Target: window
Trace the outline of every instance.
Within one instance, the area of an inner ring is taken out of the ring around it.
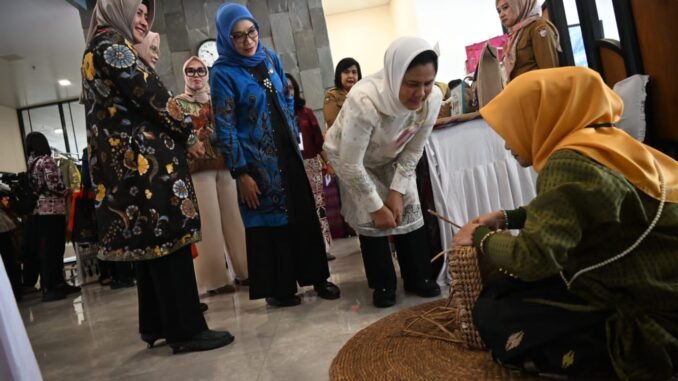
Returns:
[[[29,118],[23,121],[26,135],[31,132],[39,132],[45,135],[51,147],[57,149],[62,152],[67,152],[64,131],[61,121],[58,105],[45,106],[28,109],[27,112]]]
[[[588,64],[582,32],[580,25],[579,16],[575,0],[564,0],[563,3],[565,10],[567,20],[568,28],[575,64],[577,66],[588,66]]]
[[[616,21],[616,18],[613,5],[612,0],[597,0],[595,1],[599,19],[601,20],[603,28],[603,34],[604,38],[613,39],[619,41],[619,33]]]
[[[77,100],[72,100],[48,105],[25,108],[20,110],[19,114],[22,121],[25,135],[31,132],[40,132],[45,135],[51,147],[61,152],[70,153],[79,158],[82,154],[82,150],[86,147],[86,127],[84,106],[80,104]]]
[[[74,154],[78,157],[82,156],[83,149],[86,148],[87,143],[86,136],[86,128],[85,111],[84,106],[77,101],[73,101],[63,104],[63,106],[66,127],[69,135],[70,152]]]

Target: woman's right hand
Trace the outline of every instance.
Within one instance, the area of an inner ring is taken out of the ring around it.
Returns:
[[[240,201],[245,203],[249,208],[254,209],[258,208],[260,204],[259,197],[258,197],[261,193],[254,179],[250,175],[244,174],[238,178],[238,184],[240,191]]]
[[[372,219],[376,228],[379,229],[389,229],[397,227],[395,219],[390,209],[383,205],[380,209],[374,212],[370,213]]]
[[[504,213],[500,210],[491,212],[475,218],[470,222],[473,223],[483,225],[493,230],[503,229],[506,228],[506,222]]]
[[[198,141],[198,142],[192,145],[187,148],[187,155],[189,159],[198,159],[202,157],[205,153],[205,151],[204,144],[200,141]]]

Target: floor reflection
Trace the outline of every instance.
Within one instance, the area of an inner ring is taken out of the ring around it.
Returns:
[[[37,293],[19,305],[28,333],[45,380],[225,380],[259,381],[268,380],[327,380],[329,367],[334,357],[343,344],[362,328],[395,311],[428,301],[418,297],[404,294],[400,283],[396,307],[376,310],[371,303],[371,291],[367,287],[357,238],[335,240],[332,251],[338,258],[330,263],[332,281],[341,287],[342,298],[331,301],[316,298],[311,286],[300,289],[302,304],[296,307],[280,309],[268,307],[263,300],[249,301],[247,287],[241,287],[236,293],[211,296],[203,299],[210,307],[205,316],[211,328],[230,330],[236,338],[234,343],[222,349],[207,352],[172,355],[169,347],[163,344],[149,351],[137,335],[137,296],[135,288],[114,290],[96,285],[84,286],[81,296],[51,303],[41,303]]]

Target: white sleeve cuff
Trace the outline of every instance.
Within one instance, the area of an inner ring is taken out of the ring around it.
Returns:
[[[401,173],[401,168],[397,168],[390,186],[390,189],[398,192],[402,194],[406,193],[412,177],[405,176]]]
[[[376,191],[371,191],[364,199],[364,206],[369,213],[375,212],[382,208],[384,204],[381,198]]]

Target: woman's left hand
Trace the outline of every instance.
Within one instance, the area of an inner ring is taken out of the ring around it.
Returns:
[[[204,126],[198,130],[198,137],[200,141],[208,140],[214,130],[208,127],[209,126]]]
[[[333,179],[336,175],[336,174],[334,170],[330,164],[328,163],[326,163],[326,173],[332,177]]]
[[[397,226],[402,222],[403,208],[403,195],[395,190],[390,190],[386,199],[385,204],[391,211],[395,220]]]
[[[473,235],[475,231],[481,224],[470,222],[463,226],[459,231],[454,234],[453,242],[455,247],[464,246],[473,246],[474,242],[473,241]]]

